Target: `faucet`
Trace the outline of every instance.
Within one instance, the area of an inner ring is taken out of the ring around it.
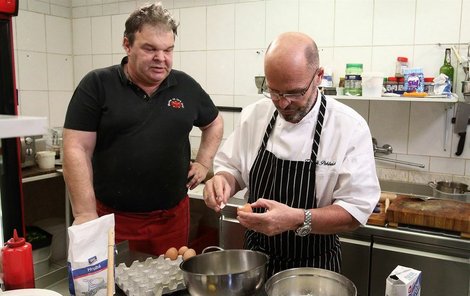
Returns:
[[[377,142],[378,141],[374,138],[372,138],[373,146],[374,156],[376,152],[377,153],[380,153],[388,155],[389,154],[393,153],[393,149],[391,145],[387,144],[385,144],[381,147],[378,147]]]
[[[378,147],[376,138],[372,138],[373,148],[374,154],[374,158],[378,160],[400,164],[402,165],[413,166],[421,168],[425,168],[425,165],[422,164],[405,161],[398,160],[396,159],[392,159],[380,156],[376,156],[376,153],[379,153],[387,155],[393,153],[393,149],[391,145],[385,143],[382,147]]]

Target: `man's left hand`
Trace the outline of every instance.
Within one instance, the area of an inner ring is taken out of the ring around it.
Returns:
[[[208,168],[196,161],[195,162],[191,162],[190,165],[188,173],[188,182],[185,186],[191,190],[193,189],[203,181],[206,177],[209,170]]]

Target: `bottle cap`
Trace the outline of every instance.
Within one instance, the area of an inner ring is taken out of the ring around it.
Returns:
[[[397,57],[397,61],[402,62],[408,62],[408,58],[406,57]]]
[[[25,243],[25,238],[21,237],[18,237],[17,231],[18,230],[14,229],[13,236],[13,238],[9,239],[6,244],[7,244],[8,247],[13,248],[23,246]]]
[[[397,77],[391,76],[393,77],[388,77],[388,81],[396,82],[397,81]]]
[[[432,77],[425,77],[424,80],[424,82],[433,82],[434,78]]]

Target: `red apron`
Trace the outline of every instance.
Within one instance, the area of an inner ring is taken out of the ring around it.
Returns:
[[[97,212],[99,216],[114,213],[115,219],[115,236],[116,242],[125,241],[129,241],[129,249],[158,256],[165,253],[171,247],[179,247],[188,245],[190,213],[189,208],[189,197],[187,196],[175,207],[168,210],[160,210],[142,213],[132,213],[117,211],[104,205],[97,200]]]

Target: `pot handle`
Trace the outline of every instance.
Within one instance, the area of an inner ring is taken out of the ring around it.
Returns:
[[[429,186],[434,189],[437,189],[437,183],[434,181],[430,181],[429,183],[428,181],[428,186]]]
[[[209,246],[205,248],[204,248],[201,253],[203,254],[207,252],[207,250],[216,249],[218,251],[224,251],[224,249],[218,246]]]

